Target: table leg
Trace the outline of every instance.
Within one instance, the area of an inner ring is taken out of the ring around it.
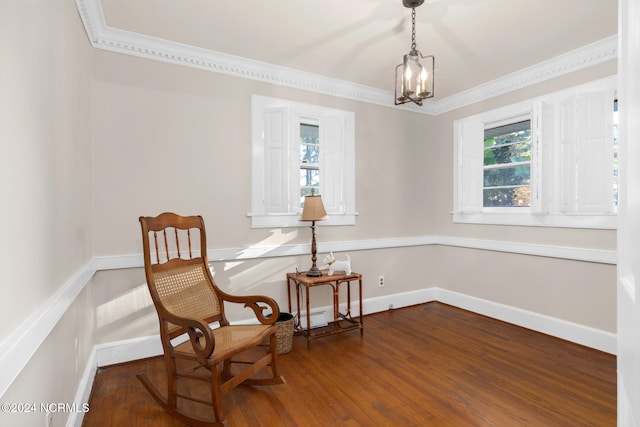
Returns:
[[[310,312],[309,291],[309,286],[305,286],[306,292],[306,319],[307,327],[306,331],[307,345],[308,349],[310,349],[311,336],[310,319]]]
[[[347,284],[347,309],[346,314],[350,319],[351,317],[351,294],[350,290],[351,286],[350,287],[351,281],[348,281]]]
[[[362,291],[362,278],[360,278],[359,281],[359,311],[360,331],[361,337],[363,337],[364,328],[363,323],[363,312]]]
[[[291,290],[291,279],[287,279],[287,291],[288,307],[289,313],[292,313],[292,309]]]
[[[296,297],[296,304],[297,312],[296,310],[297,319],[295,319],[294,324],[296,328],[297,332],[301,333],[302,331],[301,318],[301,308],[300,297],[299,284],[295,281],[293,281],[294,287],[295,287]]]
[[[339,289],[340,283],[336,281],[336,285],[330,284],[332,286],[333,290],[333,303],[334,327],[335,329],[338,325],[339,320],[340,316],[339,305]]]

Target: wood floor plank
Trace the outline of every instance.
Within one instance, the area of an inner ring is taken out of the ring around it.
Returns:
[[[279,357],[281,371],[287,382],[283,385],[267,387],[238,387],[222,398],[225,414],[231,426],[309,426],[457,426],[586,426],[603,427],[616,425],[616,360],[614,356],[436,302],[365,316],[364,338],[356,331],[319,339],[308,350],[302,337],[294,336],[294,350]],[[184,425],[162,411],[134,377],[143,372],[164,392],[166,380],[161,357],[98,369],[84,423],[84,427],[131,426],[177,427]],[[208,392],[205,384],[190,390],[204,398]],[[206,410],[198,407],[199,414],[206,415]]]

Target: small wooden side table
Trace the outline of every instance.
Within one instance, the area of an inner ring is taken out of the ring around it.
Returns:
[[[295,323],[295,332],[306,336],[308,350],[310,346],[311,340],[322,337],[352,330],[359,329],[361,337],[363,336],[362,282],[362,275],[357,273],[334,272],[330,277],[326,271],[322,271],[322,276],[316,277],[308,277],[305,272],[295,273],[287,273],[289,311],[292,313],[292,292],[295,288],[297,313]],[[333,291],[333,321],[328,325],[312,332],[311,330],[309,288],[323,285],[331,286]],[[357,282],[359,295],[359,312],[355,319],[352,315],[351,310],[351,282]],[[339,300],[340,287],[345,282],[347,286],[347,304],[345,313],[340,313]],[[301,288],[305,290],[306,329],[300,324],[301,314]]]

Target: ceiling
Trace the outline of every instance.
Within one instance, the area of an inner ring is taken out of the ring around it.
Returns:
[[[393,92],[394,70],[411,45],[411,10],[404,7],[401,0],[271,0],[265,1],[208,0],[101,0],[106,26],[321,75]],[[416,9],[416,44],[423,55],[434,55],[436,59],[436,78],[435,100],[444,98],[616,34],[617,30],[617,0],[426,0],[424,4]]]

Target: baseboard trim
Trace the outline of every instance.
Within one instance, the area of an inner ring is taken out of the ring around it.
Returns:
[[[471,296],[435,287],[435,300],[479,314],[529,329],[611,354],[617,354],[617,338],[616,334],[545,315]]]
[[[92,350],[87,363],[79,384],[74,401],[77,407],[82,407],[83,404],[89,402],[91,392],[98,365],[96,361],[96,346]],[[83,414],[72,410],[67,420],[66,427],[81,427],[83,420]]]
[[[159,355],[163,352],[159,334],[141,337],[125,340],[96,345],[94,348],[96,355],[95,362],[98,367],[102,367],[145,358]]]

